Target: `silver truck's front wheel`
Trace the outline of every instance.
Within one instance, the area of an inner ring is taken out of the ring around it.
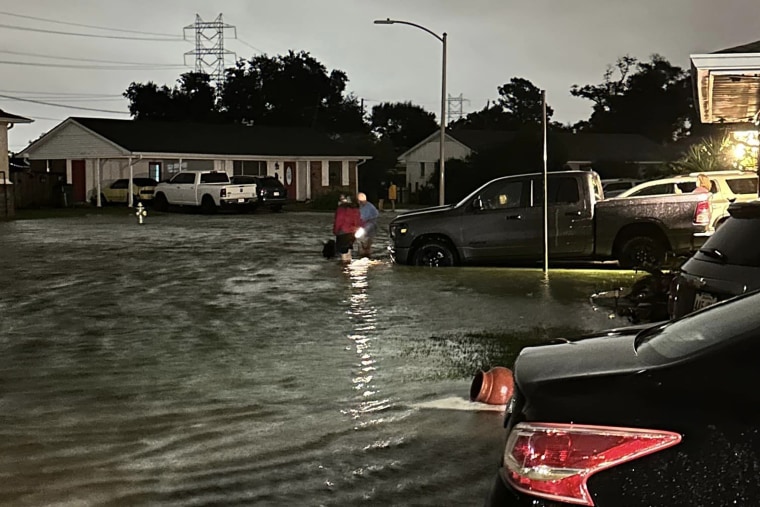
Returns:
[[[446,267],[455,265],[455,256],[451,248],[444,242],[436,240],[430,240],[419,246],[415,251],[413,257],[413,264],[416,266],[441,267]]]

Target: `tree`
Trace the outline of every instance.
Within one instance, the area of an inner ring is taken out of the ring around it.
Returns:
[[[133,117],[138,120],[219,121],[277,126],[310,127],[333,133],[370,130],[356,96],[346,93],[347,75],[341,70],[329,70],[307,52],[290,51],[285,55],[270,57],[266,55],[256,56],[247,61],[241,60],[225,71],[225,79],[217,90],[207,74],[190,72],[182,75],[174,87],[160,86],[154,83],[131,83],[124,95],[130,101],[129,110]]]
[[[427,137],[439,127],[435,119],[435,115],[410,102],[384,103],[372,107],[371,122],[372,131],[382,140],[391,142],[397,154],[402,153]]]
[[[669,63],[665,58],[659,55],[653,55],[648,62],[641,62],[630,56],[620,57],[614,66],[609,66],[601,83],[596,85],[572,86],[571,95],[591,100],[594,104],[591,116],[588,121],[577,125],[578,129],[594,132],[641,134],[658,143],[672,142],[686,135],[694,119],[690,75],[682,69]]]
[[[517,130],[529,125],[541,125],[543,121],[543,106],[541,90],[530,81],[524,78],[512,77],[510,81],[498,87],[499,97],[493,105],[489,102],[484,109],[469,114],[464,118],[451,124],[449,128],[456,129]],[[547,119],[553,115],[553,109],[547,105]]]
[[[345,132],[355,130],[367,130],[358,101],[353,95],[344,96],[348,77],[343,71],[335,70],[328,72],[325,66],[305,51],[290,51],[285,55],[270,57],[266,55],[256,56],[247,61],[238,61],[234,68],[227,69],[220,95],[220,108],[226,119],[236,122],[252,122],[263,125],[312,127],[331,132]]]

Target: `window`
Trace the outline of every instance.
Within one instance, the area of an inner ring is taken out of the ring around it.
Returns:
[[[229,179],[228,175],[224,172],[212,172],[208,173],[201,173],[200,183],[228,183]]]
[[[195,184],[195,173],[177,173],[170,181],[171,183],[180,184]]]
[[[580,196],[577,179],[572,177],[553,177],[549,176],[547,194],[549,204],[577,204],[580,200]],[[543,202],[543,181],[540,179],[533,179],[533,206],[542,206]]]
[[[426,163],[424,162],[420,162],[420,176],[424,178],[425,176]]]
[[[483,191],[480,196],[482,209],[507,209],[520,207],[522,203],[522,194],[524,181],[507,180],[505,181],[500,181],[490,186]]]
[[[341,161],[328,161],[329,177],[329,186],[341,186],[342,180],[342,165]]]
[[[157,181],[161,181],[161,162],[148,162],[148,173],[149,177]]]
[[[233,162],[233,175],[240,175],[263,176],[267,175],[267,165],[266,161],[252,160],[243,161],[237,160]]]
[[[128,180],[124,179],[119,179],[114,182],[110,187],[112,189],[126,189],[128,186]]]
[[[754,177],[731,178],[727,178],[726,182],[730,190],[735,194],[758,194],[758,179],[755,175]]]

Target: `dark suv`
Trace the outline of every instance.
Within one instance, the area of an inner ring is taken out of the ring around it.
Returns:
[[[676,319],[694,311],[720,301],[760,287],[760,246],[757,242],[757,238],[760,234],[760,201],[733,203],[729,208],[730,217],[682,267],[679,275],[675,277],[670,289],[670,316]]]
[[[257,184],[258,206],[267,206],[273,211],[280,211],[287,200],[287,190],[281,182],[277,178],[269,176],[259,176],[237,175],[231,177],[231,182],[235,184],[248,184],[253,183]]]

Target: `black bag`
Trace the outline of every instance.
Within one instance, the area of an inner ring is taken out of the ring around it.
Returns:
[[[335,257],[336,253],[336,245],[335,240],[331,239],[324,242],[322,252],[323,257],[329,259]]]

